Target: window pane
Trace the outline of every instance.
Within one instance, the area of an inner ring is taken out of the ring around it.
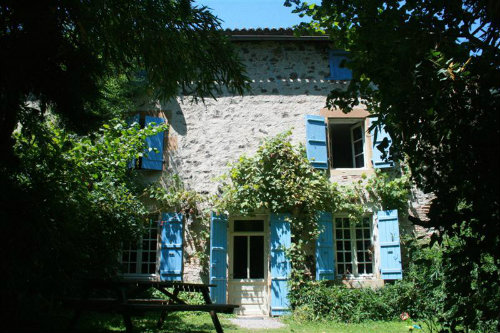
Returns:
[[[250,239],[250,278],[257,279],[264,279],[264,236],[251,236]]]
[[[156,267],[155,263],[150,263],[149,266],[149,272],[147,273],[153,274],[155,273]]]
[[[352,261],[352,257],[351,252],[346,252],[345,255],[345,262],[350,262]]]
[[[335,219],[336,223],[336,228],[341,228],[342,226],[342,220],[341,218],[337,218]]]
[[[367,218],[363,218],[363,223],[361,224],[365,227],[370,227],[369,219]]]
[[[343,238],[342,229],[337,229],[336,232],[336,239],[341,239]]]
[[[352,238],[350,236],[350,231],[349,229],[345,229],[344,232],[344,239],[348,239]]]
[[[134,252],[131,252],[130,255],[130,262],[136,262],[137,260],[137,254],[134,250]]]
[[[363,141],[358,141],[354,143],[354,151],[355,155],[359,155],[359,154],[363,153]]]
[[[358,262],[362,262],[365,261],[364,256],[364,252],[362,251],[358,251],[357,254],[357,260]]]
[[[346,250],[350,251],[351,249],[351,245],[350,241],[344,241],[344,246],[345,250]]]
[[[364,238],[366,239],[370,239],[370,230],[368,229],[364,229]]]
[[[142,255],[142,262],[146,262],[149,261],[149,253],[147,252],[143,252]]]
[[[344,274],[344,266],[343,264],[339,264],[338,267],[338,273],[340,274]]]
[[[362,238],[362,230],[360,229],[356,229],[356,239],[358,239]]]
[[[157,249],[156,240],[154,242],[153,240],[150,244],[150,250],[155,250]]]
[[[359,250],[363,250],[363,241],[357,241],[356,244],[357,249]]]
[[[233,278],[238,279],[243,279],[247,278],[247,242],[248,236],[234,236],[234,240],[233,267]]]
[[[344,262],[344,259],[343,252],[338,252],[337,255],[337,262],[342,263],[340,262]]]
[[[264,231],[264,221],[262,220],[235,220],[234,223],[234,231],[237,232],[260,232]]]
[[[364,157],[362,153],[361,155],[360,155],[356,157],[355,158],[355,167],[358,168],[364,167]]]
[[[337,251],[343,250],[343,243],[342,241],[338,241],[336,242],[337,246]]]
[[[361,127],[357,127],[352,130],[353,132],[353,139],[356,140],[357,140],[362,138],[362,132]]]
[[[366,264],[366,274],[372,274],[372,264],[370,263],[368,264]]]
[[[346,264],[345,267],[346,270],[345,271],[346,274],[352,274],[352,264]]]
[[[363,264],[358,264],[358,274],[366,274],[365,267],[365,265]]]

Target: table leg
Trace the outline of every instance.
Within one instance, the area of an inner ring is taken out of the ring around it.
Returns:
[[[162,310],[159,318],[157,323],[157,327],[159,330],[163,324],[167,315],[168,315],[168,311],[166,310]],[[175,288],[173,292],[172,296],[170,300],[168,300],[167,304],[171,304],[175,302],[174,301],[178,299],[179,289]],[[168,295],[164,289],[163,289],[159,291],[161,291],[166,295]]]
[[[217,333],[223,333],[223,329],[222,328],[219,320],[215,311],[210,311],[210,314]]]

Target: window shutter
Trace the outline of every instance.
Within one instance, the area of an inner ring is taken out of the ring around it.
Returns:
[[[384,152],[387,154],[389,150],[392,143],[391,137],[389,135],[385,130],[385,126],[380,126],[378,127],[374,127],[371,131],[372,142],[373,146],[372,153],[372,162],[374,168],[386,168],[393,167],[394,165],[393,161],[386,156],[386,158],[383,158]],[[387,140],[388,146],[383,148],[378,146],[384,142],[385,138]],[[377,118],[371,118],[371,124],[377,120]]]
[[[380,256],[380,266],[381,278],[385,280],[391,280],[402,279],[402,267],[401,260],[400,239],[399,234],[398,211],[396,210],[389,210],[385,211],[377,211],[379,236]]]
[[[287,214],[271,214],[270,220],[271,248],[271,316],[277,316],[287,314],[289,310],[288,289],[288,280],[291,270],[290,261],[285,255],[285,249],[291,247],[291,234],[290,223],[286,220]]]
[[[352,70],[346,67],[345,68],[345,64],[348,60],[348,52],[341,50],[330,50],[329,53],[330,76],[326,79],[339,80],[352,80]]]
[[[130,126],[135,123],[140,123],[140,115],[138,114],[136,114],[127,119],[126,123]],[[137,160],[133,159],[128,163],[128,168],[133,168],[135,167],[136,161]]]
[[[333,227],[333,217],[331,213],[327,212],[320,212],[319,215],[318,225],[320,232],[316,242],[316,280],[331,280],[335,279],[334,270],[335,265],[334,260]]]
[[[183,263],[183,215],[179,213],[162,213],[162,221],[160,222],[161,234],[160,270],[160,279],[163,281],[167,280],[169,281],[173,280],[178,281],[182,281]]]
[[[328,169],[327,145],[326,130],[326,126],[324,117],[315,115],[306,115],[306,145],[307,157],[310,161],[312,166],[319,169]]]
[[[148,148],[156,148],[158,152],[152,151],[146,151],[146,153],[142,160],[142,169],[163,170],[163,152],[164,132],[161,132],[154,135],[146,138]],[[149,123],[154,123],[158,125],[166,121],[162,118],[147,116],[145,118],[145,123],[146,127]]]
[[[226,304],[227,276],[227,229],[228,223],[227,216],[223,215],[217,215],[213,213],[211,214],[210,237],[210,284],[216,285],[216,287],[210,287],[210,295],[213,303],[220,304]]]

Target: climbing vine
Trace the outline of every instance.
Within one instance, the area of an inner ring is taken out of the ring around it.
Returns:
[[[403,168],[388,172],[376,171],[373,176],[362,175],[358,181],[347,185],[340,185],[330,181],[327,173],[313,168],[306,156],[305,147],[292,144],[290,139],[291,131],[287,131],[264,141],[253,156],[242,155],[235,163],[231,164],[229,170],[219,178],[220,184],[218,194],[208,198],[185,188],[180,178],[176,175],[171,175],[164,179],[162,186],[155,185],[146,190],[146,195],[153,200],[156,211],[173,211],[185,213],[198,227],[197,235],[199,247],[196,253],[205,269],[208,261],[208,255],[205,244],[209,241],[209,211],[213,210],[230,215],[249,216],[257,214],[284,213],[291,224],[292,244],[286,252],[292,263],[292,271],[290,279],[291,289],[295,290],[314,277],[312,264],[316,261],[311,257],[314,241],[318,235],[318,212],[346,212],[353,221],[360,221],[370,210],[397,209],[403,212],[407,210],[410,187],[408,172]]]
[[[313,168],[307,158],[303,145],[293,145],[290,140],[291,130],[264,141],[253,156],[241,156],[220,179],[222,183],[219,194],[213,199],[213,205],[219,211],[242,216],[260,213],[288,213],[292,234],[292,245],[286,252],[292,263],[292,270],[290,281],[292,290],[299,288],[306,281],[312,279],[314,258],[310,258],[311,249],[319,232],[317,222],[318,212],[322,211],[335,213],[340,212],[348,213],[354,221],[359,221],[370,209],[396,209],[406,211],[410,188],[408,175],[400,171],[390,173],[377,171],[373,177],[363,175],[359,181],[348,185],[340,185],[330,182],[327,173]]]

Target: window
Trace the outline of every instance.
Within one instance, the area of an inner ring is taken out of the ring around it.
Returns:
[[[163,154],[164,132],[161,132],[154,135],[146,138],[147,146],[152,149],[151,151],[147,150],[144,152],[144,156],[130,162],[129,165],[130,168],[143,169],[156,170],[163,171]],[[136,122],[139,123],[141,128],[150,123],[154,123],[158,125],[165,122],[165,119],[141,114],[137,114],[128,119],[128,122],[130,125]]]
[[[335,220],[334,232],[335,238],[337,271],[339,275],[343,275],[347,276],[352,275],[357,276],[371,274],[373,273],[373,249],[371,239],[371,223],[368,217],[363,218],[361,224],[357,224],[345,217],[337,217]]]
[[[360,119],[335,119],[330,121],[329,128],[331,159],[330,163],[332,168],[361,168],[365,167],[365,139],[364,120]]]
[[[157,250],[158,224],[151,219],[147,228],[146,229],[144,234],[138,242],[126,245],[122,251],[122,270],[124,274],[145,274],[149,275],[157,273]]]
[[[233,279],[264,279],[264,220],[234,220],[233,247]]]
[[[325,79],[336,80],[352,80],[352,73],[351,69],[350,69],[345,66],[348,59],[348,52],[341,50],[329,50],[329,57],[330,75]]]

